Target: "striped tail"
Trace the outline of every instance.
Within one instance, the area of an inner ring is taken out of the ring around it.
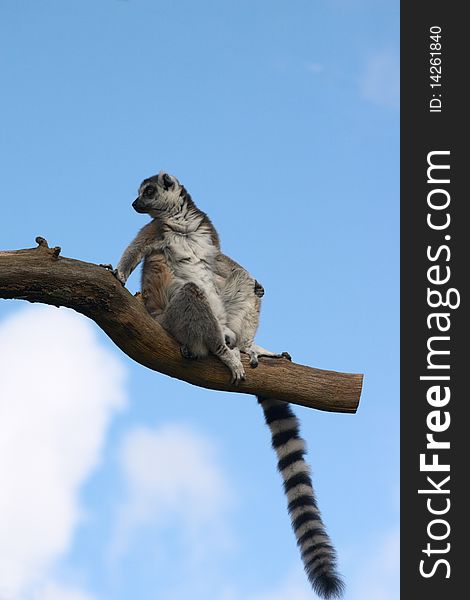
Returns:
[[[345,586],[336,571],[336,553],[325,530],[317,504],[308,467],[304,459],[306,451],[304,440],[299,436],[299,422],[288,403],[270,398],[257,398],[263,409],[266,422],[271,431],[273,447],[278,457],[278,469],[282,475],[284,488],[288,501],[288,510],[309,581],[317,594],[325,599],[341,597]]]

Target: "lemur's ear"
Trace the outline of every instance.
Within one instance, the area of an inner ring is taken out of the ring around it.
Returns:
[[[163,186],[165,190],[169,190],[174,184],[172,179],[168,174],[164,173],[162,176],[162,178]]]

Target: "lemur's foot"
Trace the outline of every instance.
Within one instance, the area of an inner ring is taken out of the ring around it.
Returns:
[[[235,385],[237,385],[242,381],[244,381],[246,377],[245,372],[243,366],[240,361],[240,364],[231,367],[231,383]]]
[[[222,349],[218,356],[226,366],[230,369],[231,375],[231,384],[238,385],[240,381],[245,380],[245,371],[242,362],[241,363],[240,351],[237,347],[233,349],[231,349],[226,346],[225,349]]]
[[[260,298],[264,296],[265,292],[264,288],[256,279],[255,281],[254,292],[256,296]]]
[[[258,356],[259,356],[256,352],[250,351],[247,352],[247,353],[249,357],[249,361],[250,365],[252,368],[256,368],[257,367],[259,363]]]
[[[195,360],[198,358],[195,354],[191,352],[187,346],[181,346],[180,349],[181,354],[183,357],[184,358],[190,360]]]
[[[288,360],[292,360],[290,354],[286,352],[280,353],[275,353],[265,349],[261,347],[256,344],[254,344],[245,351],[249,358],[250,366],[255,369],[258,366],[260,357],[275,358],[287,358]]]

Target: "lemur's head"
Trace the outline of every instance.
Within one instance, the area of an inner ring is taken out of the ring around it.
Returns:
[[[150,214],[153,218],[165,213],[171,213],[176,211],[181,207],[183,200],[181,193],[183,189],[176,177],[170,175],[164,172],[160,172],[159,174],[146,179],[140,184],[138,198],[133,202],[132,206],[137,212]]]

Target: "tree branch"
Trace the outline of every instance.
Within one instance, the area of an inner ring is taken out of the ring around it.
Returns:
[[[296,404],[328,411],[353,413],[357,410],[362,386],[362,375],[342,373],[317,369],[293,363],[285,358],[275,359],[261,358],[257,369],[251,368],[246,357],[241,356],[248,376],[238,387],[231,384],[229,370],[215,357],[209,357],[203,360],[191,361],[182,358],[178,345],[148,314],[139,296],[133,297],[108,270],[98,265],[61,257],[59,247],[49,248],[44,238],[36,238],[38,248],[0,252],[0,299],[20,299],[71,308],[95,321],[124,353],[139,363],[151,369],[205,388],[273,397]]]

